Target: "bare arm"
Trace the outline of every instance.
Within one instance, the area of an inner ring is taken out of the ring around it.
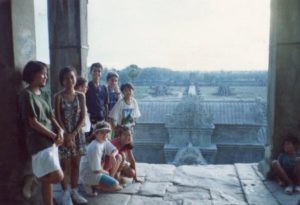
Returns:
[[[57,123],[66,133],[66,128],[64,126],[63,121],[62,123],[61,112],[61,105],[60,107],[61,100],[61,96],[60,98],[59,93],[55,95],[54,103],[55,117]]]
[[[50,130],[38,121],[36,117],[31,117],[27,120],[29,120],[29,124],[31,128],[32,128],[39,133],[48,137],[54,141],[56,140],[57,135],[51,130]]]

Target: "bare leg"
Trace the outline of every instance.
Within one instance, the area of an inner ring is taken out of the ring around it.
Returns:
[[[298,158],[297,157],[296,165],[294,171],[295,181],[296,179],[295,183],[298,187],[300,184],[300,159]]]
[[[42,183],[42,192],[43,200],[45,205],[53,205],[53,198],[52,187],[52,183],[57,183],[61,181],[62,181],[63,177],[63,173],[60,171],[55,171],[39,179]]]
[[[289,178],[284,170],[281,166],[278,160],[274,160],[273,162],[272,160],[272,167],[275,173],[279,178],[282,181],[288,185],[293,185],[293,183],[291,179]]]
[[[125,165],[122,170],[121,175],[125,176],[126,177],[131,178],[135,177],[136,174],[134,169],[127,165]]]
[[[62,188],[65,192],[67,190],[70,176],[71,166],[71,160],[69,159],[65,159],[61,160],[61,165],[64,173],[64,177],[62,183],[61,181]]]
[[[119,168],[122,161],[121,155],[118,154],[116,157],[116,163],[112,165],[112,167],[110,171],[110,175],[115,178],[116,178],[116,173],[117,173]]]
[[[118,184],[115,185],[111,187],[108,187],[102,184],[98,184],[100,185],[92,186],[96,189],[98,189],[102,191],[109,192],[114,192],[122,189],[122,187]]]
[[[75,188],[78,187],[79,170],[79,165],[81,156],[79,154],[78,156],[72,157],[71,160],[71,178],[70,176],[71,182],[71,188]]]

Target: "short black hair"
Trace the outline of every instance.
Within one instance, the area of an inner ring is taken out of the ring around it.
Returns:
[[[42,71],[44,69],[48,69],[48,66],[44,63],[40,61],[29,61],[25,66],[23,70],[22,78],[25,82],[29,84],[34,80],[34,76],[38,73]]]
[[[289,142],[292,143],[296,148],[299,144],[299,140],[298,139],[294,134],[288,133],[285,137],[283,141],[283,145],[285,142]]]
[[[61,86],[65,86],[63,84],[64,77],[67,73],[72,72],[74,72],[76,76],[76,72],[77,73],[75,68],[72,66],[67,66],[63,68],[62,68],[59,73],[59,79]]]
[[[90,68],[90,73],[92,73],[94,68],[99,68],[101,72],[103,69],[103,67],[101,63],[97,62],[95,63],[93,63]]]
[[[107,82],[110,78],[114,77],[119,78],[119,76],[117,72],[113,71],[109,71],[107,74],[106,80]]]
[[[75,88],[76,89],[81,86],[85,85],[87,82],[87,81],[84,77],[78,76],[77,79],[76,83]]]
[[[124,88],[129,88],[133,90],[134,90],[134,87],[132,83],[124,83],[123,85],[122,83],[120,90],[121,88],[121,92],[122,92],[126,89]]]

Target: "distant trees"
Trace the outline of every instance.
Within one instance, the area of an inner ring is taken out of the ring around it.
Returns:
[[[266,86],[267,82],[267,71],[220,71],[214,72],[192,71],[194,72],[186,71],[174,71],[170,69],[160,68],[156,67],[142,68],[134,64],[131,64],[118,72],[120,77],[119,80],[121,83],[128,82],[132,82],[137,85],[147,85],[154,86],[158,85],[177,86],[186,86],[192,83],[198,86],[217,86],[221,85],[236,86]],[[102,75],[104,80],[106,75],[107,70],[112,70],[110,69],[105,69]],[[220,87],[222,93],[227,92],[225,87],[222,88]]]

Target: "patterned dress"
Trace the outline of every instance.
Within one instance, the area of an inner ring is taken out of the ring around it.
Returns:
[[[60,103],[61,109],[61,115],[62,121],[67,132],[69,133],[73,132],[77,125],[80,119],[80,111],[81,113],[80,104],[80,100],[77,92],[73,101],[69,102],[66,98],[65,100],[63,93],[61,93],[61,105]],[[69,148],[64,146],[60,146],[59,149],[60,159],[66,159],[79,155],[85,155],[86,150],[85,147],[86,141],[85,143],[85,138],[84,134],[81,128],[75,138],[75,148]]]

